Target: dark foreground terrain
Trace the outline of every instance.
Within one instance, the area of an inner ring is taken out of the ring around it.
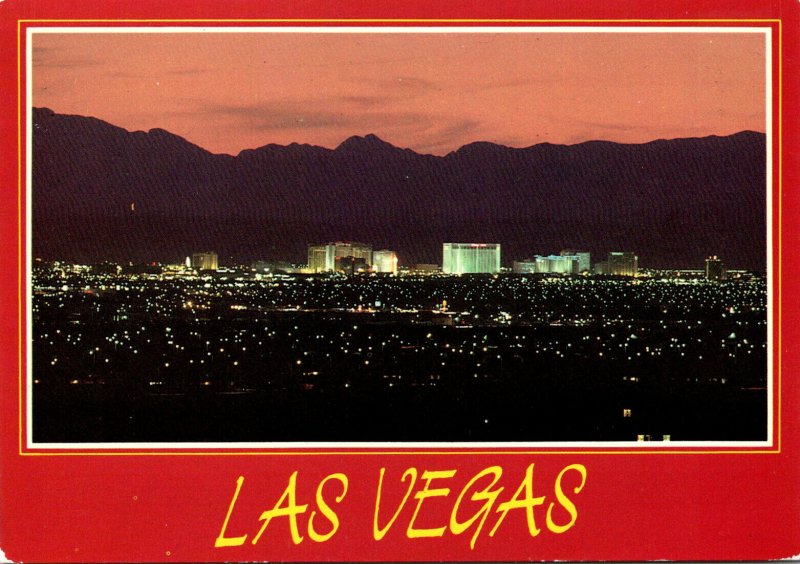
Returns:
[[[38,268],[34,278],[33,337],[33,437],[35,442],[224,441],[505,441],[766,440],[767,404],[766,283],[762,282],[687,283],[666,279],[550,278],[539,276],[392,278],[367,277],[339,278],[295,277],[264,279],[103,275]]]

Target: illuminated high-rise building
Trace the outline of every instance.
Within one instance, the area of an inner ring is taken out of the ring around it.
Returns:
[[[360,273],[368,272],[369,268],[364,258],[357,258],[353,256],[344,256],[335,258],[335,271],[349,276]]]
[[[536,267],[537,264],[535,260],[530,259],[522,261],[514,261],[512,267],[513,273],[524,274],[529,274],[537,272]]]
[[[719,281],[725,279],[726,273],[723,262],[715,255],[707,258],[705,261],[705,278],[708,280]]]
[[[356,259],[362,259],[367,267],[371,266],[372,262],[372,249],[370,245],[347,242],[334,242],[323,245],[308,246],[308,263],[309,269],[313,272],[332,272],[337,270],[336,265],[336,259],[344,257],[352,257]]]
[[[363,259],[366,265],[369,266],[372,264],[372,249],[371,245],[348,242],[337,242],[333,244],[335,248],[335,257],[353,257],[356,259]]]
[[[563,257],[569,256],[577,258],[577,268],[576,273],[586,272],[590,271],[591,265],[591,256],[589,251],[569,250],[562,250],[560,254]]]
[[[606,273],[619,276],[630,276],[635,277],[638,273],[638,258],[633,252],[609,252],[606,267]]]
[[[191,258],[191,267],[200,271],[214,271],[218,270],[218,257],[217,253],[209,251],[207,252],[194,253]]]
[[[308,264],[309,270],[315,273],[333,271],[335,267],[335,256],[333,246],[329,245],[308,246]]]
[[[572,274],[578,272],[578,258],[575,256],[551,255],[546,258],[547,272],[552,273]]]
[[[550,273],[573,274],[578,273],[578,257],[573,255],[552,255],[546,256],[536,255],[531,259],[524,261],[518,261],[514,262],[513,267],[514,272],[521,273]]]
[[[375,272],[382,273],[391,273],[396,274],[397,272],[398,261],[396,253],[394,251],[386,250],[379,250],[372,253],[372,262]]]
[[[500,258],[501,248],[500,244],[490,243],[443,243],[443,273],[448,274],[488,273],[492,274],[500,272]]]

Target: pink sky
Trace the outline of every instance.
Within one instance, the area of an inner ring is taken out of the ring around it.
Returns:
[[[351,135],[373,133],[396,146],[442,155],[478,139],[521,148],[541,142],[570,144],[596,139],[635,143],[665,138],[725,135],[747,129],[765,132],[765,36],[755,33],[250,33],[38,33],[33,38],[33,105],[63,113],[93,116],[130,130],[166,129],[213,152],[230,154],[271,143],[285,144],[296,142],[334,147]]]

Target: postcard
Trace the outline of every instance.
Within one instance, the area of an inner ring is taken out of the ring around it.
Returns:
[[[761,560],[800,557],[794,341],[795,206],[798,3],[644,5],[506,4],[491,7],[347,6],[203,2],[188,6],[5,1],[0,3],[4,81],[3,233],[9,266],[4,272],[1,556],[13,562],[692,560]]]

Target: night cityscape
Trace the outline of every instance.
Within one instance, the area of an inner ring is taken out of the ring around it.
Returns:
[[[769,427],[768,253],[770,232],[771,88],[766,84],[769,41],[751,30],[664,30],[513,27],[382,30],[309,28],[285,33],[270,29],[133,33],[31,31],[29,102],[23,113],[29,150],[25,205],[30,285],[30,418],[34,443],[300,442],[459,443],[766,441]]]
[[[43,442],[206,441],[613,441],[762,440],[766,438],[767,333],[765,276],[755,272],[726,270],[721,260],[710,256],[702,269],[596,273],[491,271],[445,274],[435,264],[378,273],[375,265],[344,275],[353,262],[337,261],[338,269],[322,273],[262,261],[238,268],[218,266],[214,252],[187,256],[188,265],[77,265],[36,261],[33,270],[33,360],[34,440]],[[463,245],[467,270],[470,259],[487,246]],[[335,252],[359,253],[359,245],[332,243]]]

